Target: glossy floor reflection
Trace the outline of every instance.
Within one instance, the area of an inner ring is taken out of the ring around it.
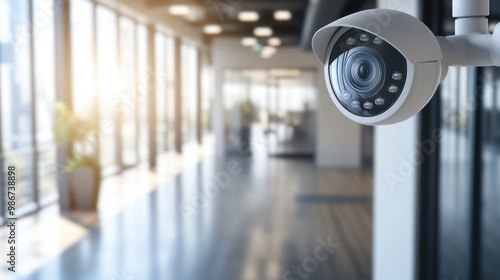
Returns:
[[[113,219],[107,220],[85,238],[45,265],[26,279],[127,279],[226,280],[331,279],[371,279],[372,194],[370,173],[356,170],[317,169],[310,159],[281,159],[255,154],[252,156],[233,157],[217,161],[212,157],[207,157],[199,164],[186,169],[171,181],[161,183],[156,190],[136,201]],[[148,187],[138,184],[137,189]]]

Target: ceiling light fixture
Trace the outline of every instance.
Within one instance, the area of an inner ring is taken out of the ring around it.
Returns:
[[[254,35],[257,37],[268,37],[272,36],[273,32],[273,30],[269,27],[258,27],[254,29]]]
[[[275,47],[279,47],[280,46],[282,42],[280,38],[275,37],[268,39],[268,45]]]
[[[292,13],[290,11],[286,10],[279,10],[274,12],[274,16],[275,20],[280,21],[287,21],[291,20],[292,16]]]
[[[257,12],[253,11],[243,11],[239,13],[238,16],[239,21],[244,22],[255,22],[259,20],[259,15]]]
[[[241,44],[246,47],[251,47],[257,44],[258,42],[258,40],[256,38],[252,37],[246,37],[241,40]]]
[[[190,7],[186,5],[178,4],[180,5],[173,5],[169,7],[169,12],[171,15],[178,16],[186,16],[190,11]]]
[[[269,46],[267,46],[262,48],[261,55],[264,58],[269,58],[273,56],[277,51],[275,47]]]
[[[212,25],[205,25],[203,29],[205,34],[213,35],[220,34],[222,31],[222,27],[220,25],[214,24],[210,24]]]

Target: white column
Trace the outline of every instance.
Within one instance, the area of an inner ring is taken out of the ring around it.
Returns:
[[[416,116],[404,122],[393,125],[375,127],[374,197],[374,251],[373,262],[374,280],[381,280],[392,279],[407,280],[415,279],[417,218],[417,186],[418,166],[412,163],[412,157],[416,148],[419,137],[418,136],[419,118]],[[378,0],[378,7],[396,9],[417,16],[419,15],[418,6],[418,1],[408,1]]]

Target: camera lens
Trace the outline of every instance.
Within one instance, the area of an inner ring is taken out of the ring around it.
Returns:
[[[384,64],[378,53],[372,49],[364,46],[359,46],[345,52],[336,59],[331,66],[337,71],[332,71],[332,81],[337,81],[341,87],[345,88],[350,92],[362,97],[366,97],[373,96],[380,89],[385,72]]]
[[[361,95],[372,95],[375,93],[373,89],[378,90],[377,86],[379,85],[383,77],[383,62],[378,60],[374,51],[365,47],[359,47],[345,53],[345,64],[340,66],[345,69],[341,72],[344,74],[344,78],[350,88]],[[343,59],[339,59],[339,63],[341,63]]]
[[[370,64],[366,63],[362,63],[358,68],[358,77],[362,80],[368,80],[371,76],[372,72],[372,68]]]

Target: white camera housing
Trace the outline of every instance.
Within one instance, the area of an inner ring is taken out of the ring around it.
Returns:
[[[473,66],[499,65],[500,61],[500,29],[498,25],[493,36],[487,33],[487,18],[477,20],[477,15],[461,18],[461,22],[457,24],[457,35],[446,37],[436,37],[421,21],[410,15],[399,11],[384,9],[371,9],[352,14],[333,22],[317,31],[313,38],[312,47],[316,56],[324,66],[325,79],[330,96],[339,110],[350,119],[361,124],[370,125],[383,125],[401,122],[417,114],[431,99],[439,84],[445,78],[449,65]],[[469,30],[462,32],[464,28],[458,26],[467,26]]]

